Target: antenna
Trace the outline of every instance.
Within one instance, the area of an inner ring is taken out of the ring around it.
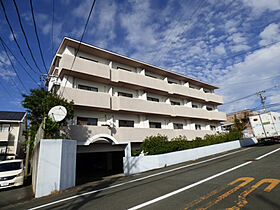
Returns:
[[[56,122],[60,122],[61,121],[66,117],[67,113],[67,111],[65,107],[63,106],[54,106],[56,107],[52,107],[48,113],[48,115],[50,118],[51,119]]]

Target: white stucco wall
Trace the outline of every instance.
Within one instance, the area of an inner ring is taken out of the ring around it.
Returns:
[[[37,174],[35,186],[35,196],[36,198],[48,195],[56,191],[64,190],[71,187],[75,186],[76,172],[76,158],[77,142],[74,140],[50,139],[44,139],[40,141],[40,146],[38,158]]]
[[[253,139],[248,139],[240,140],[229,142],[218,144],[202,147],[175,152],[157,155],[144,156],[132,157],[123,157],[124,173],[125,175],[129,175],[147,171],[172,165],[200,158],[224,152],[231,150],[240,148],[240,147],[252,145],[257,143],[256,138],[251,138]]]

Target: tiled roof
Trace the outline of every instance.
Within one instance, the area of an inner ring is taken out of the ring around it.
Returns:
[[[23,112],[18,112],[4,111],[0,111],[0,120],[10,121],[8,120],[15,121],[21,121],[25,115],[27,113]]]

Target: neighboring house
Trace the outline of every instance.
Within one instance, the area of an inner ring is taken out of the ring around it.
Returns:
[[[0,160],[9,159],[14,159],[17,158],[15,157],[24,158],[24,144],[25,138],[23,134],[23,133],[27,128],[27,121],[26,114],[27,113],[23,112],[22,112],[0,111]]]
[[[214,93],[216,86],[203,82],[141,62],[118,54],[83,43],[79,46],[79,42],[69,38],[64,38],[53,60],[49,73],[52,77],[47,82],[48,90],[54,92],[70,101],[74,100],[74,109],[75,115],[74,119],[65,130],[69,138],[81,141],[89,140],[93,142],[94,138],[113,137],[117,143],[131,142],[139,145],[147,136],[160,134],[167,135],[169,139],[184,134],[189,140],[209,134],[213,134],[220,129],[220,122],[226,120],[226,113],[219,112],[217,106],[223,104],[222,97]],[[74,56],[79,47],[79,52],[75,59]]]
[[[259,113],[254,111],[248,110],[242,110],[242,111],[231,113],[226,115],[227,117],[227,119],[222,126],[222,130],[227,131],[231,131],[233,128],[235,119],[242,120],[240,119],[248,118],[250,116],[258,114]],[[245,130],[243,131],[244,137],[254,137],[251,125],[249,121],[249,119],[245,126]]]

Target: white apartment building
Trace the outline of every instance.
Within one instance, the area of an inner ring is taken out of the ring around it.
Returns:
[[[64,38],[53,60],[49,73],[52,77],[47,83],[49,91],[55,92],[68,100],[74,100],[75,117],[65,130],[69,138],[82,141],[96,141],[104,136],[112,136],[117,143],[128,142],[139,144],[148,136],[160,134],[167,135],[169,139],[184,134],[189,140],[209,134],[213,134],[220,129],[220,122],[226,120],[226,114],[218,111],[217,106],[223,103],[222,97],[214,93],[215,86],[172,72],[111,52],[83,43],[79,46],[79,42],[69,38]],[[79,48],[76,58],[74,56]]]
[[[22,112],[0,111],[0,160],[20,158],[24,158],[24,151],[25,147],[24,140],[25,142],[25,137],[23,133],[27,128],[27,119],[26,114],[27,113],[23,112]]]

